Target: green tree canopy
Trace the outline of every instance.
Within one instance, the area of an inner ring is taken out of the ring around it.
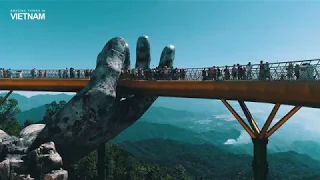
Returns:
[[[51,102],[50,104],[46,104],[45,107],[46,107],[46,111],[45,115],[43,119],[43,123],[45,123],[49,121],[52,117],[55,114],[66,105],[67,102],[65,101],[59,101],[58,103],[55,101]]]
[[[7,101],[6,99],[2,105],[0,105],[0,126],[2,127],[8,125],[17,113],[21,112],[21,110],[18,106],[18,101],[15,99],[8,99]],[[4,97],[0,97],[1,100]]]
[[[17,119],[13,118],[12,118],[10,122],[4,127],[4,131],[8,134],[10,135],[19,136],[19,134],[22,129],[22,127]]]
[[[34,123],[33,122],[32,120],[26,120],[24,123],[24,127],[26,127]]]
[[[21,110],[18,106],[18,102],[16,99],[12,99],[12,98],[4,101],[4,103],[0,105],[0,128],[10,135],[13,135],[18,136],[21,129],[21,127],[18,121],[14,117],[17,113],[21,112]],[[1,100],[4,97],[0,97]]]

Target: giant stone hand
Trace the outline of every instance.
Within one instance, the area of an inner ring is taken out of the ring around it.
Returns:
[[[121,38],[117,37],[108,41],[106,45],[98,55],[96,67],[89,82],[86,87],[77,94],[67,103],[63,109],[56,113],[39,134],[29,149],[32,150],[44,143],[52,141],[55,143],[57,151],[62,157],[64,165],[68,166],[86,155],[95,149],[101,144],[109,141],[135,122],[143,115],[158,97],[152,96],[132,95],[128,96],[118,92],[117,87],[121,70],[130,68],[130,54],[128,44]],[[136,68],[149,69],[151,59],[150,52],[150,44],[147,36],[142,36],[137,40],[136,55]],[[175,48],[171,45],[164,48],[160,58],[159,67],[172,67],[175,54]]]

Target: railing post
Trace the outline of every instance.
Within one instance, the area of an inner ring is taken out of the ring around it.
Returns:
[[[253,145],[253,156],[252,167],[254,175],[254,180],[267,180],[267,179],[269,168],[267,160],[267,150],[268,138],[258,139],[260,138],[254,138],[252,139]]]
[[[98,156],[97,165],[98,176],[98,180],[106,180],[106,169],[105,165],[106,155],[106,147],[105,143],[103,143],[98,147],[97,152]]]

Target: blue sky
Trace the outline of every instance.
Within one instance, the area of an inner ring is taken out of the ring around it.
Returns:
[[[320,58],[320,1],[224,1],[162,1],[84,1],[6,1],[0,0],[0,67],[16,69],[46,68],[53,69],[69,67],[80,68],[95,68],[96,56],[108,40],[113,37],[118,36],[125,38],[131,48],[132,64],[134,64],[135,56],[135,46],[137,38],[141,35],[148,35],[151,41],[152,65],[158,65],[160,54],[164,46],[171,44],[176,46],[176,54],[175,67],[202,67],[216,65],[228,65],[236,63],[258,62],[262,60],[271,62]],[[10,15],[10,9],[28,9],[46,9],[46,21],[12,21]],[[319,110],[304,108],[298,118],[313,119],[309,127],[317,130],[320,126],[316,118]],[[41,93],[39,92],[19,92],[24,95],[29,96]]]
[[[69,67],[81,68],[95,67],[96,56],[109,39],[116,36],[121,36],[125,38],[131,48],[132,64],[134,64],[136,39],[141,35],[148,35],[151,41],[152,61],[151,65],[157,65],[161,51],[165,45],[172,44],[176,47],[175,67],[200,67],[231,64],[237,63],[258,62],[262,59],[270,62],[292,60],[320,58],[320,37],[319,33],[320,25],[320,15],[318,11],[320,7],[320,2],[312,1],[308,2],[300,1],[208,1],[132,1],[73,1],[6,1],[0,0],[0,67],[19,69],[44,68],[53,69]],[[46,13],[46,21],[13,21],[10,16],[10,10],[15,9],[44,9]],[[23,92],[27,96],[38,94],[38,92]]]
[[[151,65],[157,65],[161,51],[165,45],[172,44],[176,47],[175,67],[206,67],[214,65],[224,65],[237,63],[258,62],[262,60],[270,62],[320,58],[320,37],[319,33],[320,25],[320,15],[318,11],[320,7],[320,2],[312,1],[224,1],[177,1],[121,1],[51,1],[6,1],[0,0],[0,67],[16,69],[46,68],[53,69],[69,67],[80,68],[95,68],[96,56],[109,39],[116,36],[121,36],[126,39],[131,49],[131,60],[134,65],[136,39],[141,35],[148,35],[151,41],[152,61]],[[42,9],[46,10],[46,21],[13,21],[10,16],[10,10],[15,9]]]
[[[37,1],[0,1],[0,66],[8,68],[63,68],[68,67],[81,68],[94,67],[97,54],[108,40],[115,36],[121,36],[125,38],[131,48],[132,57],[135,57],[135,48],[136,40],[141,34],[150,36],[153,60],[151,65],[157,65],[162,48],[170,43],[176,46],[176,58],[175,65],[179,67],[198,67],[239,63],[258,62],[262,59],[270,62],[279,61],[307,59],[320,57],[320,39],[319,32],[320,26],[319,17],[320,2],[274,1],[265,2],[259,1],[199,1],[96,1],[47,1],[43,2]],[[12,21],[10,15],[10,9],[24,9],[29,8],[46,10],[46,21]]]

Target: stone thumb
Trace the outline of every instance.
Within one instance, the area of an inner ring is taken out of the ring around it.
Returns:
[[[115,37],[108,41],[107,43],[99,54],[98,53],[96,68],[94,73],[95,73],[96,78],[102,79],[103,80],[107,78],[110,79],[110,77],[115,78],[119,78],[119,76],[123,67],[125,59],[127,49],[127,44],[123,38],[119,37]]]
[[[115,89],[121,73],[122,68],[124,67],[124,63],[128,49],[127,44],[123,38],[119,37],[115,37],[108,41],[102,50],[98,55],[95,69],[93,72],[89,82],[85,88],[78,94],[82,95],[93,89],[101,89],[106,88],[113,91]]]

